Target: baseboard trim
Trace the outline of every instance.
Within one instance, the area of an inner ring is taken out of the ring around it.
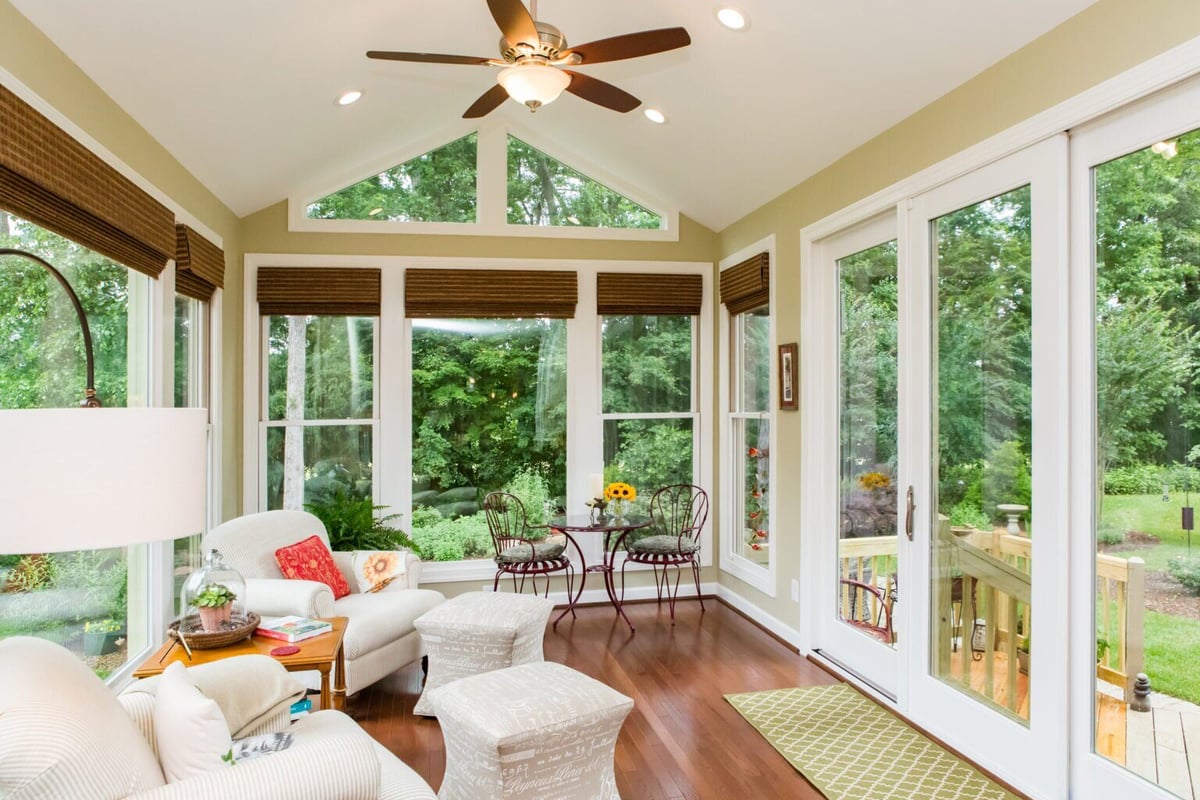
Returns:
[[[767,613],[754,603],[723,585],[717,585],[717,596],[718,600],[738,613],[750,622],[792,650],[799,654],[801,637],[799,631],[789,626],[777,618]]]

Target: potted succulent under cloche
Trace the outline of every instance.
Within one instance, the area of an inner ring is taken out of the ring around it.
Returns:
[[[197,607],[202,627],[205,632],[216,632],[222,630],[222,623],[229,623],[232,618],[232,601],[236,599],[237,595],[224,585],[217,583],[211,583],[204,586],[196,596],[194,602]]]

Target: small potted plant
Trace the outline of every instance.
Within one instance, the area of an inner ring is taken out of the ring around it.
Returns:
[[[1096,659],[1097,665],[1100,665],[1103,661],[1106,655],[1111,648],[1110,642],[1104,637],[1097,636],[1096,643]]]
[[[98,620],[85,622],[84,627],[83,645],[85,654],[91,656],[106,655],[117,651],[125,635],[124,623],[112,617]]]
[[[222,630],[222,624],[230,622],[232,618],[232,601],[236,599],[236,595],[226,586],[216,583],[211,583],[204,586],[197,595],[194,601],[199,613],[202,627],[205,632],[216,632]]]
[[[1030,641],[1028,637],[1022,637],[1018,646],[1017,653],[1017,659],[1020,674],[1029,674],[1030,658]]]

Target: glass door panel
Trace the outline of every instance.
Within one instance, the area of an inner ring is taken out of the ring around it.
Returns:
[[[840,301],[839,342],[840,361],[839,452],[839,526],[837,554],[837,619],[863,634],[894,648],[898,636],[896,606],[900,596],[897,530],[897,242],[893,240],[836,260]]]
[[[1200,784],[1194,760],[1190,774],[1186,764],[1200,747],[1200,684],[1195,667],[1200,631],[1200,537],[1192,548],[1196,496],[1200,487],[1200,397],[1196,383],[1200,354],[1200,241],[1200,131],[1193,130],[1093,167],[1095,280],[1094,329],[1096,391],[1094,537],[1095,753],[1188,800]],[[1134,686],[1138,673],[1146,673],[1152,693],[1148,710],[1141,710]]]
[[[1027,725],[1030,713],[1029,684],[1031,642],[1032,550],[1031,470],[1032,434],[1032,375],[1031,188],[1027,185],[948,213],[932,221],[935,330],[933,340],[934,413],[932,445],[937,517],[932,543],[931,595],[937,610],[931,631],[931,671],[939,679]]]

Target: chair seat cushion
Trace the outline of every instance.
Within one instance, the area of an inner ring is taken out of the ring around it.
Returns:
[[[334,615],[349,617],[349,622],[342,641],[346,658],[352,660],[386,646],[415,630],[415,620],[442,602],[445,598],[439,592],[423,589],[410,589],[401,591],[383,591],[369,594],[353,593],[334,602]]]
[[[495,558],[496,564],[512,564],[527,563],[535,561],[546,561],[558,558],[562,555],[565,549],[565,541],[544,541],[534,543],[533,547],[524,543],[507,548]]]
[[[632,542],[629,546],[629,551],[634,554],[653,555],[689,555],[699,551],[699,544],[689,538],[683,538],[681,543],[680,537],[669,535],[653,535]]]

